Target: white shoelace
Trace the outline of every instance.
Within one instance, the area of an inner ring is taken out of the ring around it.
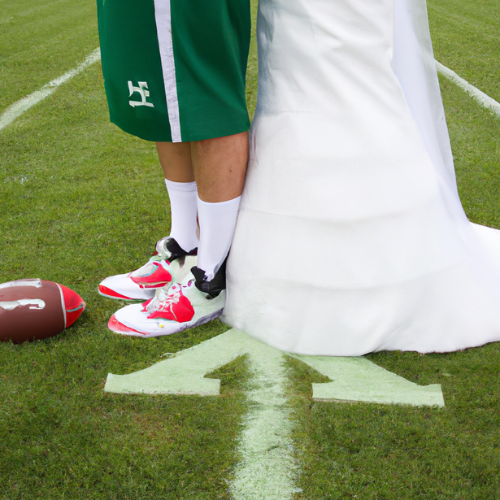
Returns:
[[[149,313],[152,313],[156,311],[164,311],[168,310],[174,304],[178,303],[182,294],[183,296],[182,290],[191,286],[193,282],[192,279],[187,285],[183,285],[179,284],[173,285],[167,292],[162,288],[156,291],[155,296],[151,301],[146,308]]]

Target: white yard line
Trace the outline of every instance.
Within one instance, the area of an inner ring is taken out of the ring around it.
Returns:
[[[243,420],[237,451],[241,460],[236,468],[234,480],[230,486],[233,500],[291,500],[294,493],[299,491],[293,482],[299,470],[293,454],[292,428],[289,405],[285,390],[287,377],[283,362],[283,353],[256,340],[239,331],[232,329],[227,332],[179,353],[164,361],[138,372],[122,376],[109,374],[105,388],[109,392],[126,393],[219,395],[221,380],[207,379],[205,375],[243,355],[247,354],[252,377],[245,391],[250,408]]]
[[[4,129],[30,108],[50,95],[62,84],[83,71],[89,66],[99,60],[101,56],[100,52],[100,48],[97,48],[78,66],[59,77],[46,84],[39,90],[21,99],[10,106],[0,115],[0,130]]]
[[[251,406],[243,421],[243,428],[237,451],[242,459],[235,472],[235,478],[231,485],[231,492],[234,500],[290,500],[294,494],[301,491],[295,486],[294,481],[298,468],[293,456],[292,425],[288,400],[284,393],[287,379],[283,361],[283,353],[262,344],[248,354],[250,368],[253,373],[249,389],[246,394]]]
[[[438,72],[460,87],[482,106],[489,110],[500,118],[500,103],[499,103],[480,90],[475,87],[462,78],[453,71],[440,63],[436,60],[436,65]]]
[[[108,375],[105,391],[121,393],[179,394],[219,395],[220,380],[204,378],[206,374],[242,355],[247,355],[252,376],[245,391],[250,407],[248,412],[243,418],[242,427],[237,449],[240,459],[233,481],[230,485],[233,500],[291,500],[295,492],[301,491],[293,484],[299,468],[294,458],[290,409],[286,391],[287,376],[282,352],[255,340],[243,333],[233,329],[227,332],[179,353],[162,362],[140,371],[126,375]]]

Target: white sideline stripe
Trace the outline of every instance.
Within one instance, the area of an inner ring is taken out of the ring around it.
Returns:
[[[453,71],[435,60],[438,72],[460,87],[481,105],[495,114],[496,116],[500,118],[500,104],[486,94],[469,83]]]
[[[171,22],[171,9],[170,0],[154,0],[155,10],[155,16],[159,49],[162,68],[169,120],[172,138],[172,142],[182,142],[181,134],[180,116],[177,89],[175,63],[173,50],[173,46]]]
[[[25,112],[38,103],[53,93],[59,86],[78,74],[88,67],[90,65],[98,61],[101,57],[100,48],[97,48],[77,67],[71,70],[59,77],[46,84],[39,90],[21,99],[10,106],[0,115],[0,130],[4,129]]]

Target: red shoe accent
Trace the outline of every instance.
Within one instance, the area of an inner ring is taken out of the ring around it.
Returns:
[[[193,318],[195,312],[189,300],[181,292],[177,300],[173,299],[172,301],[167,300],[164,305],[160,306],[159,310],[155,311],[146,318],[150,319],[158,318],[172,320],[182,323],[189,321]]]
[[[73,324],[79,317],[85,309],[86,304],[83,300],[77,293],[63,285],[59,284],[61,290],[63,295],[66,318],[66,323],[65,328],[67,328]]]
[[[156,267],[153,273],[147,276],[143,277],[136,277],[130,276],[131,280],[142,288],[157,288],[162,287],[166,285],[172,281],[172,275],[166,270],[158,263],[153,263]]]
[[[165,282],[153,283],[148,285],[142,284],[138,284],[141,289],[155,289],[163,287],[167,285],[170,281]]]
[[[125,325],[121,323],[116,319],[115,314],[114,316],[113,314],[108,323],[108,328],[116,333],[138,333],[142,335],[146,335],[142,332],[140,332],[131,328],[130,328]]]
[[[142,312],[148,312],[147,309],[147,307],[149,304],[153,299],[150,299],[148,300],[142,304],[143,308],[142,306]]]
[[[104,295],[112,297],[117,298],[128,300],[136,300],[131,298],[118,293],[111,289],[105,286],[101,285],[99,285],[98,290]]]

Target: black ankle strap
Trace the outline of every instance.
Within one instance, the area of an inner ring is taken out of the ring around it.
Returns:
[[[209,295],[213,298],[217,297],[221,292],[222,290],[226,289],[226,259],[221,266],[212,280],[208,281],[206,277],[205,271],[195,266],[190,270],[195,278],[195,286],[201,291]]]

